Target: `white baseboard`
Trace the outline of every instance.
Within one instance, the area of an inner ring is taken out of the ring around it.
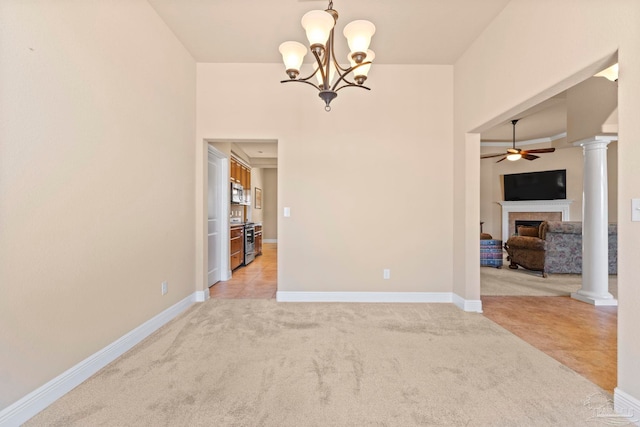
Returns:
[[[482,304],[481,300],[466,300],[454,293],[452,299],[454,304],[461,309],[466,312],[472,312],[481,313],[483,312],[482,308]]]
[[[263,239],[263,243],[277,243],[277,239]]]
[[[640,426],[640,400],[617,388],[614,389],[614,411],[618,414],[628,417],[629,423],[626,425],[636,424],[634,425]]]
[[[209,289],[208,287],[205,291],[195,291],[194,296],[195,302],[203,302],[208,300],[210,296]]]
[[[284,291],[277,291],[276,296],[277,302],[356,302],[379,303],[452,303],[452,294],[447,292],[306,292]]]
[[[382,303],[453,303],[462,310],[469,312],[475,312],[482,313],[482,304],[480,300],[466,300],[453,293],[447,292],[300,292],[278,291],[276,295],[277,302],[359,302]]]
[[[44,409],[130,349],[185,310],[198,300],[198,292],[190,295],[157,315],[79,363],[45,384],[4,409],[0,413],[0,427],[11,427],[20,425]]]

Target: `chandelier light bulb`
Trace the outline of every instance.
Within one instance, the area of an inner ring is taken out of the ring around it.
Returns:
[[[351,53],[351,55],[354,59],[356,63],[361,63],[364,59],[365,55],[370,44],[371,38],[374,34],[376,30],[375,25],[369,21],[363,20],[357,20],[351,22],[345,26],[343,33],[347,40]]]
[[[287,73],[291,79],[295,79],[299,73],[304,57],[307,52],[307,48],[301,43],[293,41],[288,41],[283,43],[279,46],[279,50],[282,55],[286,70]]]
[[[305,30],[308,41],[312,50],[323,49],[335,24],[335,21],[332,15],[323,10],[312,10],[304,15],[301,20],[301,24]]]
[[[352,71],[353,74],[357,83],[359,84],[363,84],[367,77],[372,64],[366,64],[360,66]],[[362,62],[372,62],[375,58],[375,53],[370,49],[366,51],[366,56]],[[350,62],[351,67],[358,65],[349,53],[347,58]]]
[[[523,156],[519,153],[513,153],[515,154],[511,154],[507,155],[507,160],[514,161],[518,160]]]

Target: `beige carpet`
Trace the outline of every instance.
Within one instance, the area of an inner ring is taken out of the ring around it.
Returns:
[[[465,313],[451,304],[398,304],[278,303],[274,300],[212,300],[196,305],[32,419],[26,426],[419,426],[441,425],[462,426],[583,426],[594,414],[593,401],[606,401],[609,396],[593,384],[477,313]]]
[[[540,272],[529,271],[521,268],[514,270],[508,268],[509,262],[504,259],[504,266],[500,269],[489,267],[481,267],[481,295],[494,296],[567,296],[581,288],[582,276],[577,274],[549,274],[547,278],[543,278]],[[617,275],[609,275],[609,291],[617,299]]]

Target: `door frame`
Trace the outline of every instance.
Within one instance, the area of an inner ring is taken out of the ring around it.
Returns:
[[[229,158],[224,153],[207,143],[207,167],[205,168],[204,191],[208,199],[208,164],[210,155],[220,160],[220,164],[218,180],[218,189],[220,192],[220,203],[218,207],[218,213],[220,220],[220,252],[220,281],[230,280],[231,276],[229,254],[229,217],[230,195],[228,190],[229,162]],[[205,238],[207,242],[204,246],[204,259],[205,274],[208,275],[208,226],[205,230]],[[210,288],[207,278],[206,288]],[[223,242],[227,242],[226,246]]]

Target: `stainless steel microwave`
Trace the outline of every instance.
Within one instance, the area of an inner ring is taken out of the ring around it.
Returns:
[[[239,204],[244,202],[244,191],[242,185],[238,183],[231,183],[231,203],[235,203]]]

